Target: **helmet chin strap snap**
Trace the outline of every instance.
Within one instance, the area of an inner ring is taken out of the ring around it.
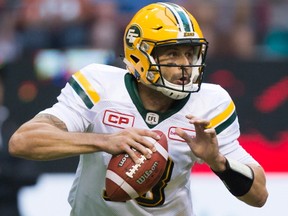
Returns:
[[[149,71],[147,73],[147,79],[151,81],[154,80],[155,76],[153,72]]]

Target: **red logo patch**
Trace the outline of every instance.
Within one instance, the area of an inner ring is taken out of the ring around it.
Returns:
[[[181,137],[177,135],[175,131],[176,127],[174,126],[173,126],[169,128],[168,133],[168,138],[172,140],[176,140],[178,141],[185,142],[185,140],[181,138]],[[183,130],[189,135],[192,137],[195,137],[195,130],[184,128],[180,128]]]
[[[107,125],[115,127],[125,129],[123,128],[133,127],[135,119],[135,117],[131,115],[126,114],[113,111],[109,110],[106,110],[104,114],[103,121],[104,124]]]

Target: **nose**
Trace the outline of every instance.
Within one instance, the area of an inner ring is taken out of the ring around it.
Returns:
[[[180,66],[178,67],[179,69],[182,73],[186,73],[188,72],[188,68],[184,66],[190,65],[190,62],[188,57],[184,54],[183,53],[180,57],[179,55],[179,58],[176,64]]]
[[[188,58],[185,54],[181,54],[179,57],[179,61],[178,64],[181,65],[187,65],[191,64],[189,57]]]

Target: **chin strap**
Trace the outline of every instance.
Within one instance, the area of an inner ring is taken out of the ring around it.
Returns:
[[[189,94],[189,92],[183,92],[169,89],[161,86],[162,87],[157,86],[159,87],[156,87],[156,90],[171,98],[175,100],[179,100],[184,98],[188,96]]]

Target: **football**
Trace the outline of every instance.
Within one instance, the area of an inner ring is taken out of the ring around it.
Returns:
[[[140,160],[140,164],[137,164],[131,159],[129,155],[124,153],[122,154],[112,156],[107,168],[106,177],[106,194],[111,201],[125,201],[136,198],[148,192],[151,188],[157,184],[164,172],[166,165],[168,157],[168,148],[167,139],[165,134],[158,130],[154,131],[159,134],[161,138],[157,141],[149,137],[144,137],[154,144],[157,150],[156,152],[152,153],[152,157],[148,159],[143,155],[134,149],[136,153]]]

